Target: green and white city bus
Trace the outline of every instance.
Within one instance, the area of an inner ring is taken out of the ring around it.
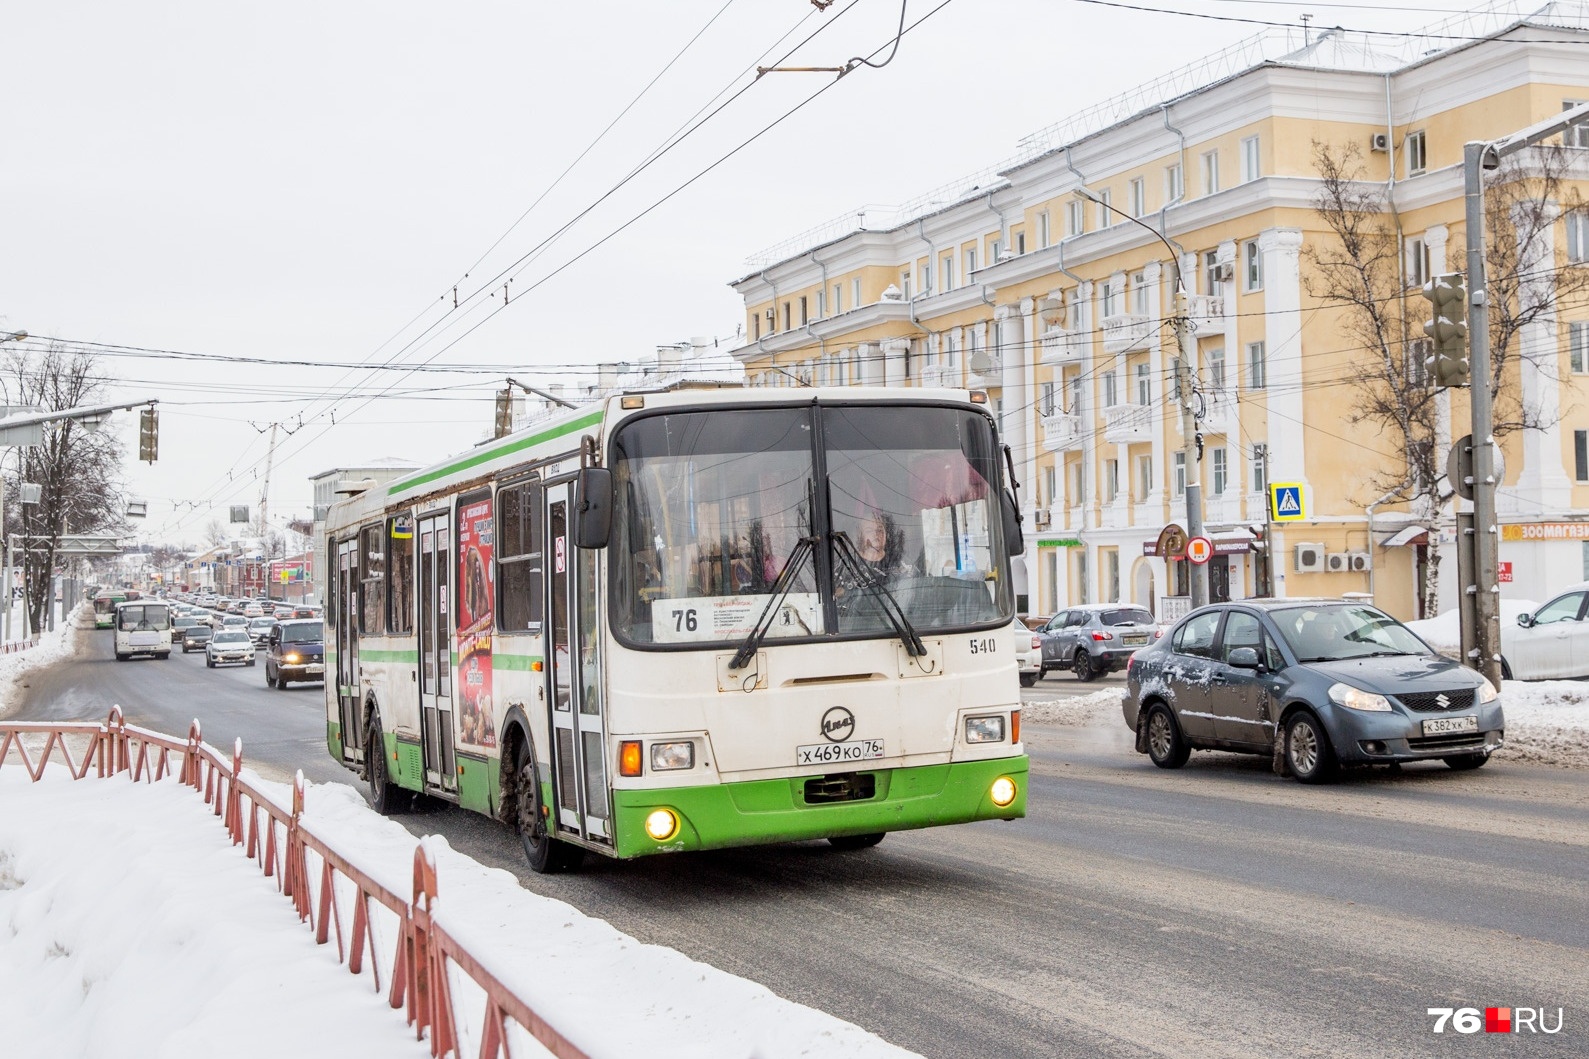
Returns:
[[[769,391],[682,389],[622,394],[542,422],[386,484],[348,483],[328,514],[327,736],[330,754],[368,779],[376,808],[389,812],[403,789],[454,802],[516,826],[536,871],[572,868],[587,851],[617,857],[823,838],[844,849],[873,845],[889,831],[1024,815],[1028,764],[1020,739],[1017,669],[1007,630],[1014,614],[1009,555],[1021,545],[1008,461],[982,392],[819,388]]]

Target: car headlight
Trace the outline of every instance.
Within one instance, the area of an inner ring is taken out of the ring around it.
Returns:
[[[693,768],[694,746],[690,741],[653,743],[650,748],[651,768],[656,771],[677,770]]]
[[[1486,678],[1481,678],[1481,684],[1478,690],[1478,700],[1480,704],[1487,704],[1494,701],[1499,697],[1500,693],[1496,687]]]
[[[301,660],[301,656],[296,652],[290,652],[283,656],[284,661],[290,664],[298,664]]]
[[[1003,742],[1005,735],[1005,720],[1002,715],[990,716],[968,717],[965,722],[965,738],[967,743]]]
[[[1336,683],[1329,688],[1328,695],[1331,701],[1355,710],[1371,712],[1391,712],[1392,706],[1385,696],[1365,691],[1343,683]]]

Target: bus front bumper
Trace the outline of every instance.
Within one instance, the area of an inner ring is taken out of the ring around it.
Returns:
[[[824,777],[810,776],[687,787],[613,791],[617,857],[628,858],[657,853],[714,849],[895,831],[992,819],[1014,820],[1025,815],[1029,758],[1021,755],[997,759],[867,771],[874,785],[871,797],[839,801],[807,801],[807,783]],[[658,809],[670,810],[677,820],[676,833],[658,841],[646,831],[647,818]],[[993,788],[1001,778],[1013,782],[1014,799],[1002,807],[994,802]]]

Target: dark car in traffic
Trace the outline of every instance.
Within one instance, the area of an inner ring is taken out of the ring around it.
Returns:
[[[1071,669],[1081,681],[1087,681],[1124,667],[1133,653],[1152,642],[1160,635],[1160,629],[1151,613],[1143,607],[1129,604],[1112,603],[1075,606],[1054,615],[1036,631],[1043,641],[1043,675],[1052,670]]]
[[[204,650],[212,637],[214,628],[206,622],[195,621],[194,623],[180,629],[174,634],[180,636],[180,642],[183,653],[189,653],[194,650]]]
[[[1192,612],[1159,640],[1137,652],[1129,664],[1123,717],[1137,734],[1136,748],[1161,768],[1180,768],[1194,749],[1228,750],[1273,756],[1276,767],[1305,783],[1326,782],[1340,766],[1438,759],[1457,770],[1479,768],[1504,741],[1504,718],[1498,690],[1477,672],[1437,654],[1397,620],[1367,604],[1346,601],[1265,599],[1211,605]]]
[[[277,623],[269,632],[266,644],[265,677],[268,685],[284,691],[291,681],[324,681],[324,623],[321,618],[285,620]]]

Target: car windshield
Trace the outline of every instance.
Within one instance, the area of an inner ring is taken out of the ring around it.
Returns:
[[[1099,620],[1101,625],[1108,626],[1135,624],[1150,625],[1154,624],[1154,619],[1151,613],[1144,608],[1131,607],[1101,611]]]
[[[257,618],[250,622],[249,629],[262,630],[268,629],[276,623],[274,618]]]
[[[213,642],[220,643],[236,642],[241,643],[248,643],[249,641],[247,634],[241,630],[227,629],[216,633],[213,638]]]
[[[1425,655],[1429,649],[1409,630],[1393,618],[1370,606],[1351,606],[1303,606],[1276,611],[1271,615],[1282,636],[1303,663],[1391,655]]]
[[[297,624],[283,625],[281,635],[281,640],[288,643],[321,642],[323,638],[323,621],[314,621]]]

